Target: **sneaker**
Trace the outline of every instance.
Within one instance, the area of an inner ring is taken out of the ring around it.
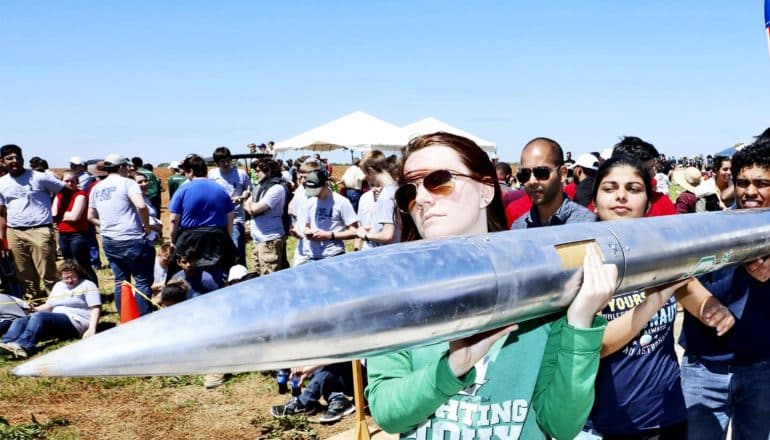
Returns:
[[[7,343],[0,343],[0,348],[10,353],[17,359],[25,359],[29,357],[25,349],[17,343],[13,342]]]
[[[274,406],[271,409],[271,415],[274,417],[279,418],[287,416],[302,415],[308,416],[317,413],[317,405],[310,405],[306,406],[301,403],[298,398],[294,397],[287,404]]]
[[[230,375],[228,374],[218,374],[208,374],[204,376],[204,387],[207,389],[213,389],[218,387],[224,384]]]
[[[318,418],[321,423],[334,423],[342,419],[342,417],[351,414],[355,411],[355,407],[347,397],[335,397],[329,404],[326,412]]]

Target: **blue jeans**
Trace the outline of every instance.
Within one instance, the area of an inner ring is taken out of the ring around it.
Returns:
[[[238,264],[246,266],[246,248],[245,223],[234,223],[232,229],[231,238],[237,249],[236,260],[235,264]]]
[[[345,188],[345,195],[349,200],[355,211],[358,212],[358,207],[360,198],[363,192],[360,190]]]
[[[155,249],[146,239],[118,241],[103,237],[102,244],[114,275],[115,283],[115,303],[119,314],[120,312],[121,283],[133,277],[136,288],[149,299],[154,275]],[[151,312],[152,306],[149,300],[138,294],[135,297],[140,314],[144,315]]]
[[[90,250],[90,245],[88,236],[86,232],[66,233],[59,232],[59,246],[64,259],[71,259],[78,263],[83,269],[85,273],[85,278],[93,282],[98,285],[98,279],[91,265]]]
[[[63,339],[78,338],[80,334],[66,315],[62,313],[42,312],[36,312],[28,316],[15,319],[3,339],[4,343],[14,342],[20,345],[29,354],[33,353],[38,342],[42,340],[47,340],[56,338]]]
[[[682,362],[682,385],[688,412],[688,438],[700,440],[725,439],[729,422],[732,419],[732,438],[736,440],[770,438],[770,362],[761,362],[744,366],[733,366],[721,363],[701,361],[693,356],[685,355]]]
[[[95,226],[93,224],[89,225],[88,236],[89,244],[90,260],[92,268],[97,269],[102,269],[102,263],[100,257],[100,251],[99,244],[97,238]]]
[[[318,403],[321,397],[328,403],[337,396],[352,395],[353,391],[353,383],[352,366],[351,362],[343,362],[325,366],[314,372],[310,381],[297,399],[305,406]]]

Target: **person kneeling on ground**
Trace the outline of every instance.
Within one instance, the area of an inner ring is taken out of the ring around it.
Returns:
[[[271,407],[271,414],[277,418],[295,415],[313,415],[320,410],[319,400],[322,396],[328,404],[327,411],[318,418],[321,423],[334,423],[340,420],[344,416],[355,412],[355,406],[345,395],[353,395],[353,386],[352,367],[350,362],[343,362],[334,364],[292,369],[292,377],[299,376],[299,383],[303,382],[306,377],[312,374],[312,378],[300,395],[291,399],[287,404]]]
[[[198,258],[191,251],[186,255],[182,255],[178,256],[176,261],[181,270],[172,276],[172,280],[181,279],[187,282],[189,288],[187,299],[193,298],[223,287],[212,274],[198,266]]]
[[[38,342],[54,338],[67,339],[80,336],[86,338],[95,334],[101,310],[101,299],[97,286],[91,281],[84,278],[84,270],[72,260],[66,260],[59,266],[58,275],[61,280],[55,284],[46,303],[34,308],[35,312],[27,317],[15,319],[4,337],[0,348],[12,354],[17,358],[26,358],[34,352]]]

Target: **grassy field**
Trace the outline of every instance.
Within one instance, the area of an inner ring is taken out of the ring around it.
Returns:
[[[304,417],[275,420],[269,414],[270,406],[285,403],[290,397],[278,394],[274,378],[269,374],[257,373],[239,374],[218,389],[204,390],[202,376],[135,378],[99,378],[69,379],[19,378],[11,376],[9,370],[19,363],[2,354],[0,358],[0,439],[35,439],[39,438],[62,439],[242,439],[267,438],[300,439],[325,438],[354,427],[354,418],[349,416],[336,425],[326,426]],[[118,319],[113,303],[106,303],[99,331],[114,326]],[[98,270],[103,297],[111,301],[112,273],[108,269]],[[71,342],[44,344],[44,353]],[[297,240],[291,239],[289,245],[292,253]]]

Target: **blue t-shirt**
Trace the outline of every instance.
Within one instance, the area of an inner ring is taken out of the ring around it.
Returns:
[[[179,187],[170,202],[169,209],[171,213],[180,215],[180,229],[187,229],[208,226],[227,227],[227,214],[234,210],[234,206],[229,196],[223,188],[213,180],[196,178]]]
[[[674,348],[674,322],[676,315],[676,301],[673,296],[651,319],[638,335],[621,350],[601,359],[596,381],[595,402],[587,426],[603,434],[629,434],[644,430],[668,426],[685,421],[687,416],[681,385],[679,365]],[[644,292],[635,291],[614,296],[602,312],[603,316],[609,321],[618,318],[643,302],[645,298]]]
[[[190,288],[187,295],[187,299],[193,298],[218,289],[222,287],[209,272],[203,270],[197,269],[194,274],[188,277],[185,272],[181,270],[172,276],[172,280],[176,280],[181,279],[187,282],[187,283]]]
[[[686,314],[679,342],[685,349],[686,355],[712,362],[720,362],[726,365],[746,365],[764,361],[770,361],[770,303],[770,282],[761,283],[749,275],[742,265],[719,270],[699,278],[705,287],[723,304],[729,309],[736,319],[736,323],[729,332],[720,337],[713,328],[707,327],[695,318]]]

